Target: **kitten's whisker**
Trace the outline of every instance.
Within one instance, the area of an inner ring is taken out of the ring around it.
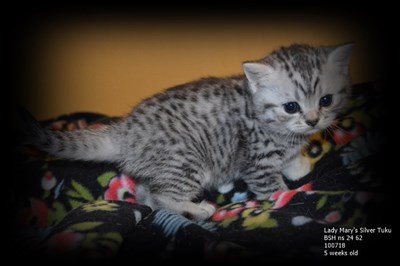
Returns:
[[[331,137],[333,137],[334,131],[335,130],[331,127],[327,127],[329,128],[326,128],[324,132],[325,132]]]
[[[350,131],[351,130],[338,126],[336,126],[335,129],[335,131],[340,131],[345,133],[349,133]]]

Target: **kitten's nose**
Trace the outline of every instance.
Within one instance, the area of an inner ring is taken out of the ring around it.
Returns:
[[[307,120],[305,121],[307,125],[314,127],[319,121],[319,119],[317,118],[312,120]]]

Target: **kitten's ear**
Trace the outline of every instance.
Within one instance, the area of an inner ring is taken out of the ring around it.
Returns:
[[[328,62],[335,64],[339,66],[340,70],[343,74],[348,75],[349,67],[350,56],[353,46],[352,42],[348,44],[346,44],[338,46],[332,48],[328,48]]]
[[[252,92],[253,93],[257,92],[260,87],[266,81],[267,81],[273,70],[271,66],[259,63],[249,62],[247,62],[243,64],[243,69],[246,76],[249,82],[250,88]]]

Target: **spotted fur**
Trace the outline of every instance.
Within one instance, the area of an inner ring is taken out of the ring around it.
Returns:
[[[128,115],[114,124],[98,129],[85,129],[72,132],[56,132],[41,128],[38,124],[33,124],[32,143],[48,153],[68,159],[92,161],[104,161],[117,163],[123,172],[138,178],[139,184],[137,192],[138,201],[154,208],[165,208],[181,214],[188,214],[195,219],[207,219],[216,209],[207,202],[194,203],[194,199],[200,195],[203,189],[211,188],[242,177],[251,191],[261,199],[268,197],[274,191],[287,189],[281,173],[286,164],[295,158],[308,136],[329,126],[343,109],[350,93],[350,83],[348,73],[348,64],[351,45],[344,45],[336,47],[313,47],[306,45],[294,45],[276,50],[260,61],[248,62],[243,65],[245,75],[226,78],[208,78],[175,87],[143,101]],[[285,103],[297,103],[298,111],[292,114],[285,111]],[[331,94],[332,102],[328,107],[321,106],[321,98]]]

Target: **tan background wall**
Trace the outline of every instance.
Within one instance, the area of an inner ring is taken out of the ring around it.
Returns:
[[[206,76],[223,76],[241,73],[241,63],[246,60],[257,59],[267,54],[273,49],[296,42],[317,45],[331,45],[347,42],[354,42],[355,46],[351,64],[351,73],[355,83],[380,79],[379,53],[372,43],[367,29],[353,21],[330,17],[286,19],[277,17],[258,20],[203,20],[151,21],[147,20],[115,21],[61,21],[42,26],[32,40],[32,51],[33,58],[31,66],[35,88],[26,95],[21,102],[39,119],[46,119],[59,115],[79,111],[88,111],[114,115],[123,115],[141,100],[166,88]]]

